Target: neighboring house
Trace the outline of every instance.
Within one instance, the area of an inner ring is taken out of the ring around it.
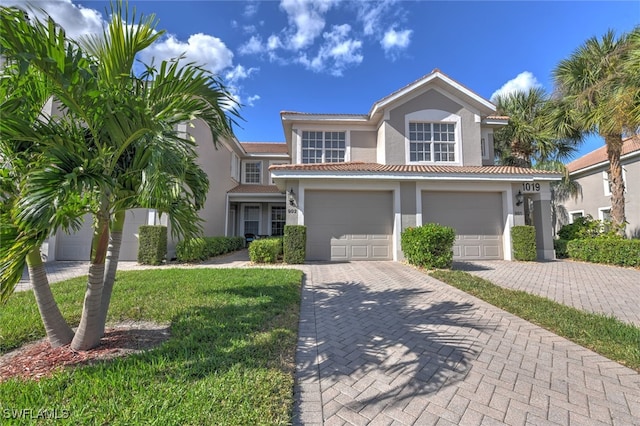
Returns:
[[[494,105],[437,70],[374,103],[368,114],[316,114],[293,112],[280,113],[287,143],[244,143],[225,141],[215,150],[205,125],[197,122],[188,132],[198,141],[200,162],[210,179],[211,186],[206,204],[200,214],[204,221],[205,235],[281,235],[285,224],[307,225],[307,260],[399,260],[403,258],[400,241],[401,232],[408,227],[434,222],[453,227],[457,234],[454,250],[454,259],[512,259],[511,226],[524,224],[524,198],[532,199],[539,259],[554,259],[549,182],[561,179],[558,173],[513,167],[493,165],[493,130],[508,123],[508,117],[496,116]],[[153,212],[148,212],[148,223],[158,222]]]
[[[571,199],[562,203],[567,216],[560,221],[559,226],[572,222],[575,218],[589,215],[595,219],[606,220],[610,219],[610,201],[611,195],[609,179],[609,163],[605,145],[595,150],[573,161],[567,165],[571,178],[580,184],[583,193],[575,200]],[[625,186],[625,211],[627,223],[626,230],[627,236],[640,238],[640,134],[623,141],[621,161]]]

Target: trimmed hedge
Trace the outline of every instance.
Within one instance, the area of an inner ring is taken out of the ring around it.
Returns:
[[[521,261],[534,261],[537,259],[536,242],[536,234],[534,226],[524,225],[519,226],[515,226],[511,228],[511,233],[513,248],[513,254],[515,259]]]
[[[564,239],[557,239],[552,243],[554,243],[554,247],[556,258],[561,259],[565,259],[569,257],[567,246],[567,245],[569,241]]]
[[[294,264],[300,264],[304,263],[306,256],[306,226],[302,225],[285,225],[284,230],[283,248],[284,260],[285,263]]]
[[[453,228],[432,223],[417,227],[411,227],[404,230],[401,235],[401,243],[404,254],[409,263],[413,265],[429,268],[451,268],[453,260],[453,245],[455,238],[455,231]]]
[[[590,262],[608,264],[629,267],[640,267],[640,240],[636,239],[629,240],[621,238],[603,237],[580,239],[569,241],[567,245],[569,256],[575,259]]]
[[[274,238],[257,239],[251,242],[248,249],[250,260],[255,263],[275,263],[283,253],[283,238],[279,238]]]
[[[242,249],[244,246],[244,238],[240,237],[200,237],[181,241],[176,246],[176,256],[178,261],[183,262],[192,262],[199,261],[230,252]]]
[[[162,264],[167,252],[167,227],[158,225],[143,225],[139,227],[139,242],[137,260],[139,264],[158,265]]]

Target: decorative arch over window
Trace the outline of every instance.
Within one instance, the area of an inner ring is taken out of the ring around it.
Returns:
[[[405,116],[405,151],[407,164],[445,164],[462,165],[461,132],[461,116],[446,111],[431,109],[412,112]]]

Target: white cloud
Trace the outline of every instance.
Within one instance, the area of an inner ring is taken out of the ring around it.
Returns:
[[[259,1],[252,0],[254,1],[248,1],[244,8],[243,15],[246,18],[251,18],[255,16],[258,12],[259,6]]]
[[[397,0],[385,0],[378,2],[371,2],[365,1],[356,3],[358,7],[357,15],[357,19],[362,22],[364,34],[368,36],[373,35],[378,31],[384,18],[389,15]]]
[[[101,13],[96,10],[73,4],[70,0],[40,0],[36,1],[4,0],[0,0],[0,5],[5,6],[16,6],[25,10],[31,15],[43,20],[47,14],[66,31],[67,35],[73,38],[90,34],[101,34],[103,30],[104,21]]]
[[[242,65],[237,65],[225,74],[225,80],[231,83],[231,84],[235,84],[241,80],[248,79],[251,75],[260,70],[257,68],[246,68]]]
[[[286,30],[287,36],[286,47],[291,50],[300,50],[312,45],[317,37],[321,35],[325,25],[325,15],[335,2],[332,0],[282,0],[279,7],[286,12],[290,27]]]
[[[256,101],[260,100],[262,98],[258,95],[248,96],[246,104],[251,107],[253,107],[254,106]]]
[[[263,51],[263,46],[261,37],[258,35],[253,35],[246,43],[241,46],[238,50],[240,54],[254,54],[259,53]]]
[[[347,67],[361,63],[363,60],[363,56],[361,52],[362,44],[360,40],[349,38],[351,27],[347,24],[337,26],[333,26],[332,31],[323,33],[324,42],[316,56],[310,60],[305,53],[297,60],[307,68],[316,72],[327,70],[334,76],[341,76],[343,72]]]
[[[400,31],[396,31],[394,28],[390,28],[384,35],[380,43],[385,52],[388,52],[392,50],[402,49],[406,49],[409,45],[411,40],[411,36],[413,31],[408,29]]]
[[[184,54],[185,58],[184,61],[193,62],[206,68],[216,74],[233,65],[233,54],[219,38],[199,33],[190,36],[187,42],[180,41],[172,34],[141,52],[141,58],[143,62],[150,63],[153,57],[157,61],[174,59]]]
[[[492,94],[490,99],[493,101],[499,96],[507,95],[514,92],[527,92],[529,89],[543,86],[541,84],[532,73],[528,71],[524,71],[516,76],[515,78],[506,82],[502,87],[497,90]]]

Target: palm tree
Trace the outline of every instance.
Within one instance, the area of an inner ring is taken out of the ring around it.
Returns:
[[[605,141],[610,168],[611,186],[611,215],[613,223],[624,233],[625,205],[624,184],[620,160],[623,134],[638,125],[638,120],[632,116],[634,98],[630,96],[629,87],[633,84],[631,74],[627,73],[624,64],[632,54],[637,56],[637,51],[630,52],[632,44],[630,35],[624,35],[618,38],[610,31],[600,38],[592,37],[579,47],[566,59],[561,61],[554,71],[556,94],[560,111],[558,115],[569,119],[575,127],[584,133],[598,133]],[[638,96],[636,91],[635,103],[637,108]],[[638,37],[636,28],[633,37]]]
[[[0,14],[0,41],[9,60],[15,62],[22,76],[34,71],[45,77],[53,95],[65,110],[57,121],[66,124],[58,130],[72,129],[74,134],[61,133],[49,140],[37,140],[39,161],[29,166],[29,172],[20,182],[11,219],[16,225],[14,245],[1,253],[0,270],[4,290],[18,275],[19,263],[8,257],[9,252],[19,259],[25,259],[25,250],[38,247],[41,242],[30,231],[45,235],[54,230],[54,226],[74,224],[86,211],[94,216],[94,234],[88,280],[80,324],[71,343],[73,349],[88,349],[97,345],[102,335],[117,263],[125,209],[133,207],[150,207],[169,213],[173,232],[182,235],[192,235],[200,229],[196,210],[202,206],[208,187],[206,176],[196,163],[195,141],[176,132],[177,124],[200,118],[210,127],[214,142],[232,135],[230,114],[235,115],[232,98],[219,80],[205,70],[193,64],[178,67],[178,61],[164,62],[141,77],[134,75],[132,69],[136,54],[153,43],[163,32],[155,32],[155,17],[130,19],[120,2],[112,6],[111,21],[102,36],[73,41],[52,20],[31,22],[18,9],[2,8]],[[17,140],[26,140],[33,135],[31,123],[20,123],[5,135]]]

